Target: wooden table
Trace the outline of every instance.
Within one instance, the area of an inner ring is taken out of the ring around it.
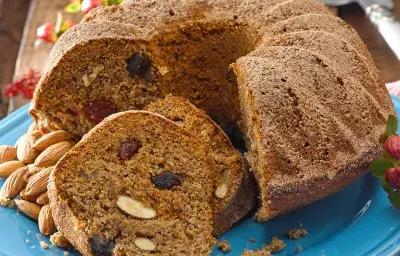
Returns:
[[[0,90],[4,90],[4,85],[19,77],[29,68],[34,68],[40,71],[43,67],[48,54],[52,45],[45,45],[35,48],[34,44],[36,37],[36,28],[47,21],[55,21],[57,12],[62,10],[69,0],[3,0],[1,9],[2,13],[0,21]],[[366,18],[362,10],[356,4],[352,4],[338,8],[338,14],[346,21],[358,31],[361,37],[367,45],[385,81],[389,82],[400,80],[400,63],[388,47],[385,42]],[[0,96],[0,119],[5,113],[6,98],[2,102]],[[394,0],[396,5],[395,14],[400,21],[400,0]],[[28,101],[19,97],[17,103],[18,107]],[[71,16],[66,17],[79,22],[81,16]]]

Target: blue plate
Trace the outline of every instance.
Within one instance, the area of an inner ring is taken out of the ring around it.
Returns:
[[[240,255],[245,248],[254,250],[271,241],[271,237],[275,236],[284,240],[287,246],[279,255],[294,255],[298,245],[302,247],[302,256],[314,255],[319,256],[324,255],[329,256],[338,255],[342,256],[387,255],[397,255],[400,251],[400,212],[391,206],[384,191],[380,188],[380,181],[368,173],[352,185],[337,194],[287,215],[279,217],[265,223],[257,223],[252,220],[252,213],[240,222],[229,232],[223,235],[219,240],[226,239],[232,247],[232,251],[224,255]],[[63,255],[64,251],[51,245],[48,250],[40,248],[39,241],[45,241],[50,244],[47,237],[41,235],[37,227],[37,223],[13,209],[0,207],[0,256],[56,255]],[[32,120],[27,113],[28,106],[25,106],[0,122],[0,144],[6,144],[13,145],[19,136],[25,133]],[[284,233],[288,229],[298,228],[298,223],[302,223],[309,233],[307,237],[296,240],[289,240]],[[400,114],[400,99],[392,95],[397,114]],[[212,255],[223,255],[219,250],[215,249]],[[255,238],[256,242],[250,243],[249,237]],[[70,252],[70,255],[80,255],[76,252]],[[0,178],[0,186],[5,182]]]

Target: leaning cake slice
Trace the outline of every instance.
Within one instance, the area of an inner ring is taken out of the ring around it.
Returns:
[[[215,167],[208,151],[201,141],[193,137],[171,121],[159,115],[143,111],[127,111],[110,116],[92,130],[69,152],[57,164],[51,176],[49,187],[49,194],[55,222],[58,228],[83,255],[209,255],[215,242],[212,236],[212,213],[209,203],[213,189],[213,182],[210,175]]]
[[[146,110],[160,114],[173,121],[178,125],[202,141],[207,146],[211,147],[211,154],[217,167],[214,174],[214,192],[211,201],[211,205],[214,216],[214,229],[213,234],[217,236],[230,229],[234,223],[238,221],[246,215],[255,205],[257,196],[256,187],[246,168],[241,154],[232,145],[229,139],[219,126],[206,115],[204,111],[197,108],[185,98],[169,95],[164,99],[158,100],[144,108]]]

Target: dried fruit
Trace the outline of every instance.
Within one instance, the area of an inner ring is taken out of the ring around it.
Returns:
[[[15,199],[17,200],[14,200],[17,207],[20,211],[29,217],[35,220],[38,220],[39,214],[40,214],[41,206],[37,205],[38,204],[33,203],[23,200]]]
[[[14,160],[16,157],[16,149],[14,147],[6,145],[2,145],[1,147],[0,145],[0,164],[9,161]]]
[[[47,187],[50,174],[53,168],[54,167],[50,167],[36,174],[30,178],[27,185],[25,189],[25,194],[29,196],[39,195],[47,190]]]
[[[10,161],[0,164],[0,178],[6,178],[10,176],[13,172],[22,167],[25,166],[24,164],[19,161],[15,160],[14,161]]]
[[[43,193],[38,196],[36,200],[36,203],[40,205],[44,205],[49,203],[49,199],[47,191]]]
[[[117,205],[121,210],[130,215],[137,218],[144,219],[149,219],[153,218],[157,216],[157,214],[156,210],[151,207],[147,206],[144,205],[141,201],[131,198],[127,196],[119,196],[117,201]]]
[[[154,76],[151,71],[151,62],[144,56],[139,55],[141,54],[136,53],[130,58],[127,60],[129,72],[133,75],[131,76],[136,76],[142,78],[146,81],[152,81],[154,80]]]
[[[395,167],[397,168],[390,168],[386,171],[385,175],[385,179],[390,186],[395,189],[400,189],[400,167]]]
[[[150,251],[155,251],[156,249],[156,244],[152,241],[150,239],[141,237],[137,237],[134,241],[135,245],[139,248],[143,250]]]
[[[27,173],[27,167],[21,167],[10,175],[5,182],[2,187],[0,193],[5,197],[10,199],[15,197],[24,189],[25,185],[24,175]]]
[[[155,175],[151,177],[151,180],[156,187],[157,188],[163,190],[168,190],[175,186],[180,186],[181,184],[181,182],[178,175],[175,174],[170,172],[164,172],[158,175]]]
[[[70,139],[71,138],[71,134],[69,132],[62,130],[57,130],[59,131],[54,131],[44,135],[36,141],[34,145],[33,146],[34,149],[41,151],[45,150],[48,147],[54,144],[62,141],[66,141]]]
[[[85,106],[83,107],[83,111],[87,117],[92,123],[96,124],[100,123],[103,119],[110,115],[115,113],[118,112],[118,111],[113,101],[102,99],[100,100],[95,100],[90,102]]]
[[[396,135],[393,135],[388,137],[385,143],[385,148],[386,150],[392,158],[399,160],[400,160],[400,136]]]
[[[42,40],[46,42],[52,43],[56,41],[57,40],[57,36],[55,32],[55,24],[51,23],[46,23],[38,28],[37,31],[37,38]]]
[[[85,14],[89,12],[91,10],[99,6],[103,6],[106,1],[107,0],[83,0],[81,6],[81,11]]]
[[[228,189],[229,173],[226,169],[226,171],[224,171],[220,178],[220,180],[216,189],[215,194],[216,197],[221,199],[225,197],[227,195]]]
[[[50,146],[39,155],[36,159],[34,163],[36,167],[47,167],[55,165],[61,157],[62,157],[72,148],[72,144],[70,142],[66,141],[62,141]]]
[[[139,150],[141,147],[142,146],[140,142],[135,140],[129,140],[131,141],[122,142],[119,154],[119,158],[122,160],[128,160],[132,158]]]
[[[39,153],[40,152],[32,148],[35,142],[35,137],[30,134],[24,134],[20,139],[17,149],[17,157],[22,163],[29,164],[34,162]]]
[[[40,232],[44,235],[49,235],[57,231],[53,218],[50,206],[50,204],[47,204],[42,207],[38,217],[38,224]]]

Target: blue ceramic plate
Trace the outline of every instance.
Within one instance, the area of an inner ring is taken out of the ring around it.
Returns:
[[[229,232],[223,235],[220,239],[227,239],[232,247],[232,252],[225,255],[240,255],[245,248],[254,249],[261,248],[263,243],[269,243],[273,235],[284,240],[287,246],[279,255],[294,255],[298,245],[302,247],[302,256],[321,255],[331,256],[335,255],[346,256],[385,255],[383,256],[395,255],[400,252],[400,212],[391,206],[384,191],[380,187],[380,181],[368,173],[353,184],[337,194],[287,215],[277,218],[265,223],[257,223],[252,220],[252,213],[240,222]],[[39,241],[45,241],[50,244],[47,237],[41,235],[37,227],[37,223],[12,209],[0,207],[0,256],[63,255],[63,250],[51,246],[47,250],[40,248]],[[25,133],[32,120],[27,113],[28,106],[25,106],[0,122],[0,144],[6,144],[13,145],[19,136]],[[302,223],[309,232],[309,236],[296,240],[288,240],[284,230],[298,228],[298,223]],[[396,112],[400,114],[400,99],[393,96],[393,101],[396,108]],[[223,255],[223,253],[215,249],[212,255]],[[249,241],[250,237],[255,238],[255,244]],[[80,255],[76,252],[70,252],[70,255]],[[5,182],[0,178],[0,186]]]

